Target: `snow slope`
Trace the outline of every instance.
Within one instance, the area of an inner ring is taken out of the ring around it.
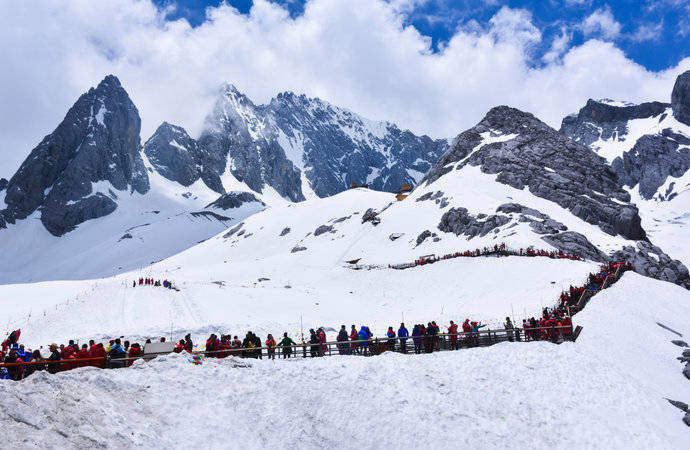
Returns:
[[[143,157],[149,173],[150,191],[145,194],[118,191],[118,207],[114,212],[104,217],[82,223],[75,230],[60,237],[51,235],[40,222],[40,211],[0,232],[0,280],[1,284],[50,280],[99,278],[146,266],[192,246],[218,233],[247,216],[264,208],[258,203],[251,203],[229,210],[207,210],[206,206],[218,198],[218,194],[210,189],[200,180],[186,187],[166,179],[151,169],[149,162]],[[94,190],[109,192],[109,182],[94,183]],[[242,186],[235,179],[234,184],[228,183],[229,191]]]
[[[542,307],[553,305],[562,289],[581,282],[597,267],[594,263],[540,258],[499,258],[459,259],[404,271],[388,269],[354,270],[345,262],[352,257],[364,257],[362,262],[388,256],[393,264],[422,251],[411,249],[401,253],[398,241],[369,239],[371,234],[381,232],[369,223],[361,224],[362,213],[369,207],[384,209],[392,195],[360,189],[355,189],[324,199],[274,207],[248,218],[227,239],[223,233],[175,256],[141,270],[86,285],[91,291],[77,298],[76,292],[45,296],[51,283],[0,286],[0,295],[27,300],[20,307],[0,312],[0,323],[7,323],[9,328],[23,327],[26,342],[36,346],[58,339],[88,339],[124,335],[144,338],[167,334],[182,335],[189,332],[205,339],[210,332],[244,334],[248,329],[264,334],[300,331],[300,316],[306,328],[323,326],[336,330],[342,325],[366,323],[378,334],[401,321],[428,321],[430,317],[463,319],[467,316],[495,325],[509,315],[519,317],[537,315]],[[172,280],[181,288],[180,292],[131,285],[140,275]],[[314,232],[322,224],[331,224],[333,231],[316,236]],[[469,249],[467,241],[457,240],[453,243]],[[303,251],[291,252],[296,247],[306,247]],[[430,284],[435,286],[432,296],[429,290]],[[388,208],[402,207],[402,202]]]
[[[659,135],[665,129],[670,129],[677,133],[690,137],[690,126],[684,124],[675,119],[669,106],[662,114],[649,117],[629,120],[626,124],[627,133],[621,134],[617,132],[609,138],[600,137],[589,146],[610,163],[615,159],[623,156],[624,153],[630,150],[641,137],[645,135]]]
[[[174,355],[120,370],[79,369],[54,376],[40,373],[18,383],[0,383],[0,420],[8,447],[73,448],[84,446],[166,448],[328,448],[439,447],[466,445],[482,448],[685,448],[687,428],[681,421],[682,413],[663,399],[690,400],[690,387],[675,358],[681,351],[669,342],[676,335],[656,325],[657,321],[684,334],[690,333],[685,319],[690,313],[690,293],[679,287],[627,272],[620,282],[594,298],[586,310],[575,318],[585,328],[577,343],[505,343],[491,347],[417,356],[390,354],[374,358],[346,357],[286,361],[208,360],[201,366],[190,365],[184,355]]]

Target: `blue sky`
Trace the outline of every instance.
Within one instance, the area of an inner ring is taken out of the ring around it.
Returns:
[[[690,0],[618,0],[608,1],[586,0],[542,0],[520,1],[484,0],[418,0],[415,7],[405,13],[407,23],[432,40],[433,51],[439,51],[459,27],[472,26],[475,20],[479,25],[485,25],[502,6],[524,9],[531,13],[533,23],[542,32],[542,41],[531,50],[535,52],[534,64],[539,64],[542,56],[549,51],[554,40],[565,33],[570,39],[568,47],[580,45],[588,38],[595,37],[613,42],[631,59],[653,72],[675,65],[690,53]],[[205,21],[205,7],[219,5],[220,0],[154,0],[158,5],[175,4],[177,10],[169,15],[170,19],[186,18],[194,27]],[[611,26],[599,31],[584,29],[583,22],[593,14],[598,14],[615,22],[605,22]],[[297,17],[303,13],[306,0],[271,0],[288,8],[292,17]],[[252,0],[228,0],[225,2],[247,15],[252,7]]]

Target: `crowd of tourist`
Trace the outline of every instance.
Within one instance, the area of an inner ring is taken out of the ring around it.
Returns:
[[[0,378],[5,379],[20,380],[37,371],[47,370],[50,374],[81,367],[90,366],[102,368],[113,368],[130,366],[136,358],[143,356],[143,347],[138,343],[131,343],[127,340],[123,341],[119,338],[112,339],[106,344],[90,340],[88,344],[80,345],[73,340],[69,340],[68,345],[51,343],[47,348],[42,347],[33,350],[18,342],[21,335],[21,328],[11,332],[2,344],[2,360],[5,364],[0,370]],[[159,342],[165,342],[165,337],[161,337]],[[145,343],[150,343],[152,339],[147,339]]]
[[[143,286],[147,286],[162,287],[170,289],[174,289],[177,290],[171,281],[166,280],[160,281],[162,280],[157,280],[153,278],[143,277],[139,277],[137,285],[137,280],[134,280],[132,287]]]
[[[541,250],[530,248],[511,249],[507,247],[505,243],[497,244],[492,247],[485,247],[481,249],[469,250],[447,254],[441,256],[431,255],[424,256],[419,258],[412,263],[389,265],[389,268],[398,269],[404,269],[434,263],[439,261],[452,259],[460,257],[508,256],[539,257],[547,257],[553,259],[583,260],[580,256],[566,253],[561,250],[556,251],[552,250]]]
[[[172,352],[202,353],[207,357],[222,358],[230,356],[275,359],[276,353],[286,359],[301,351],[303,357],[320,357],[332,353],[333,347],[340,355],[370,355],[388,351],[431,353],[438,350],[455,350],[465,347],[472,347],[495,342],[499,340],[520,341],[550,340],[556,342],[570,337],[573,333],[571,316],[583,306],[582,299],[592,295],[616,280],[611,278],[633,268],[628,262],[603,264],[597,273],[590,273],[585,284],[578,287],[571,286],[561,294],[555,308],[544,308],[540,320],[533,317],[523,320],[521,329],[515,326],[508,316],[501,330],[479,331],[487,325],[466,319],[460,326],[451,320],[444,333],[435,321],[413,325],[411,333],[403,322],[396,331],[391,325],[383,338],[375,338],[369,327],[351,325],[349,332],[343,324],[334,343],[328,343],[325,328],[310,329],[308,339],[302,336],[298,344],[285,331],[278,341],[269,333],[264,341],[254,332],[248,331],[243,340],[229,334],[218,336],[212,333],[206,341],[205,347],[197,349],[193,342],[190,333],[175,343]],[[134,361],[144,355],[144,348],[138,343],[116,338],[103,343],[91,340],[86,345],[70,340],[67,345],[51,343],[46,350],[42,347],[33,350],[20,343],[21,328],[11,332],[2,343],[0,378],[19,380],[37,371],[47,371],[51,373],[87,366],[110,368],[130,366]],[[139,286],[161,286],[174,289],[168,279],[162,282],[149,278],[140,278]],[[497,246],[496,251],[504,251],[503,246]],[[166,337],[162,337],[157,342],[165,343]],[[151,343],[151,339],[147,339],[145,345]]]

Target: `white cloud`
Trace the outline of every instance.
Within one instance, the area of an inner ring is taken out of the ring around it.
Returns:
[[[637,42],[652,41],[659,40],[661,37],[664,25],[663,20],[657,24],[649,23],[645,24],[641,24],[636,30],[630,37],[631,41]]]
[[[572,37],[568,31],[566,27],[561,27],[560,35],[555,37],[550,48],[550,50],[543,55],[542,60],[547,63],[551,63],[555,62],[558,58],[566,52],[569,47]]]
[[[592,2],[592,0],[564,0],[565,5],[568,6],[581,7],[586,6],[590,6]]]
[[[599,8],[584,20],[581,25],[581,29],[585,36],[595,36],[613,40],[614,39],[620,36],[621,26],[615,19],[609,8],[605,7],[606,8]]]
[[[1,2],[0,10],[0,53],[4,56],[0,77],[0,176],[9,176],[43,136],[53,130],[79,95],[111,72],[119,77],[142,115],[142,139],[146,139],[163,120],[182,125],[193,135],[198,133],[220,83],[230,81],[257,102],[265,102],[282,90],[303,92],[349,108],[369,118],[391,120],[418,133],[427,133],[436,137],[451,137],[478,122],[490,107],[505,103],[531,112],[556,127],[564,115],[580,108],[588,98],[612,97],[634,101],[668,100],[677,73],[690,68],[690,58],[667,70],[654,74],[628,59],[614,44],[591,40],[578,47],[567,49],[567,43],[551,44],[560,56],[535,69],[530,50],[542,37],[526,11],[502,8],[487,26],[462,26],[438,54],[431,52],[429,39],[407,25],[396,7],[382,0],[313,0],[306,4],[304,15],[292,20],[285,10],[264,0],[255,0],[250,16],[242,15],[226,4],[209,10],[210,20],[194,29],[184,21],[166,22],[149,0]]]

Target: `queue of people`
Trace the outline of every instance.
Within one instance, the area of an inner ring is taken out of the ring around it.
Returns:
[[[18,342],[22,330],[18,329],[10,333],[8,337],[2,344],[2,362],[9,365],[0,368],[0,379],[20,380],[38,371],[46,371],[53,374],[58,372],[81,367],[91,366],[101,368],[115,368],[129,366],[138,358],[143,356],[143,347],[138,343],[130,343],[129,339],[123,341],[119,338],[112,339],[105,343],[97,343],[91,339],[89,343],[80,345],[73,340],[69,340],[68,345],[52,343],[45,348],[41,347],[33,350]],[[165,343],[165,336],[159,339]],[[147,339],[145,343],[150,343],[152,339]]]
[[[434,321],[413,325],[411,333],[403,322],[396,330],[389,325],[384,338],[375,338],[369,327],[364,324],[358,328],[353,324],[348,332],[346,326],[342,325],[337,335],[335,346],[339,355],[370,355],[388,351],[423,353],[432,353],[439,350],[455,350],[493,343],[499,340],[520,341],[550,340],[555,342],[572,337],[573,329],[571,317],[579,308],[584,292],[592,295],[616,281],[622,272],[634,269],[628,262],[602,264],[598,272],[589,274],[586,284],[563,291],[555,308],[544,308],[540,320],[533,317],[523,320],[521,329],[515,326],[507,316],[502,330],[479,331],[487,325],[467,318],[460,326],[451,320],[446,333],[442,333],[438,324]],[[106,344],[90,340],[88,344],[79,345],[78,341],[70,340],[67,345],[51,343],[47,349],[30,349],[20,343],[21,329],[11,331],[2,343],[1,359],[5,364],[0,370],[0,379],[20,380],[37,371],[57,372],[85,366],[104,368],[127,367],[144,354],[142,345],[118,338],[112,339]],[[238,336],[210,334],[203,352],[207,357],[223,358],[229,356],[263,359],[264,353],[268,359],[276,359],[276,352],[284,359],[291,358],[300,349],[303,357],[321,357],[331,353],[331,343],[328,342],[325,328],[309,329],[309,338],[297,343],[284,331],[282,338],[276,339],[269,333],[264,341],[250,330],[241,341]],[[174,352],[198,352],[189,335],[175,343]],[[157,285],[155,280],[141,278],[140,285]],[[170,282],[164,280],[162,286],[173,286]],[[159,342],[165,342],[165,337],[161,337]]]
[[[452,259],[460,257],[510,256],[537,257],[547,257],[551,259],[583,260],[580,256],[566,253],[561,250],[542,250],[530,248],[511,249],[507,247],[505,243],[497,244],[492,247],[485,247],[481,249],[469,250],[447,254],[441,256],[429,255],[420,258],[411,263],[389,265],[388,268],[399,269],[404,269],[434,263],[439,261]]]

